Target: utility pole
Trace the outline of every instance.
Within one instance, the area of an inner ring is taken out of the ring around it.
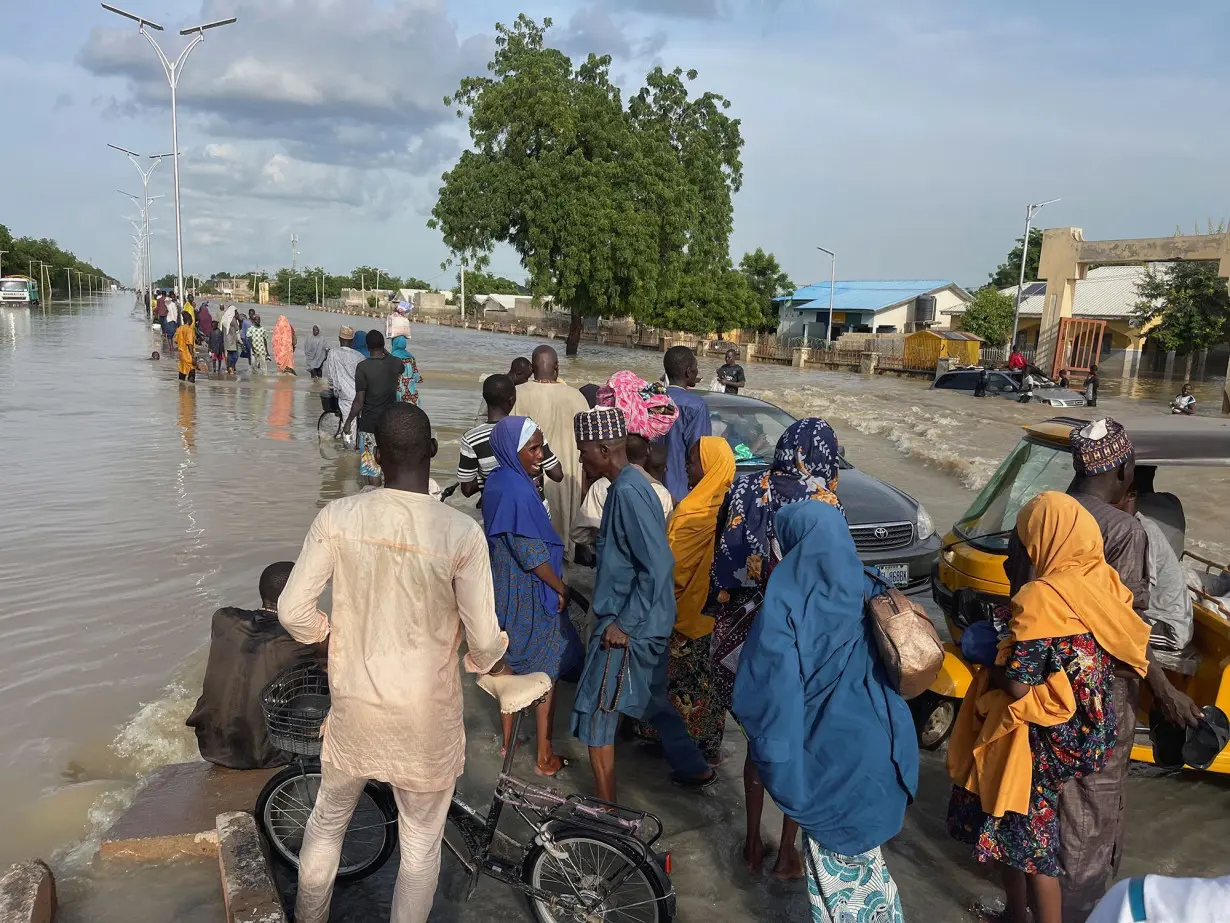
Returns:
[[[465,265],[462,263],[460,271],[461,292],[460,303],[460,314],[464,319],[465,313]]]
[[[67,281],[68,287],[68,299],[71,304],[72,298],[72,283],[71,276],[72,272],[71,268],[66,268]]]
[[[1028,248],[1033,218],[1042,207],[1061,200],[1057,198],[1040,203],[1027,205],[1027,216],[1023,241],[1019,282],[1016,294],[1014,312],[1012,335],[1008,345],[1010,349],[1015,346],[1019,327],[1019,316],[1025,278]]]

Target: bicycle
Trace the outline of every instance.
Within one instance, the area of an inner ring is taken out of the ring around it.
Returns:
[[[671,923],[677,902],[670,878],[671,854],[653,850],[664,829],[655,815],[575,793],[570,796],[511,775],[523,711],[550,689],[546,675],[481,677],[478,685],[501,702],[501,711],[516,714],[512,738],[495,784],[491,806],[485,815],[455,793],[449,809],[442,845],[444,855],[458,864],[467,881],[465,900],[472,898],[482,877],[488,877],[523,892],[536,923],[592,923],[616,919],[644,923]],[[304,829],[321,782],[319,762],[310,758],[320,753],[319,727],[327,713],[327,676],[315,665],[293,669],[275,679],[260,697],[273,743],[301,757],[268,781],[257,802],[255,816],[277,859],[296,868]],[[388,860],[397,839],[397,812],[391,789],[384,782],[368,781],[344,841],[338,881],[354,881],[374,873]],[[510,808],[533,832],[526,842],[517,840],[498,830],[504,807]]]
[[[319,393],[323,411],[317,421],[317,427],[318,439],[338,439],[341,435],[344,421],[342,417],[340,403],[336,393],[331,389],[327,389]],[[335,416],[336,422],[332,421]]]

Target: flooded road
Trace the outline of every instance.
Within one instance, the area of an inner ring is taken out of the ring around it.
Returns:
[[[90,888],[88,864],[98,833],[126,802],[139,775],[158,764],[197,758],[194,739],[182,725],[199,689],[210,615],[221,604],[256,605],[258,574],[269,562],[295,558],[309,523],[323,503],[356,490],[357,459],[317,444],[319,398],[303,367],[298,377],[266,375],[176,383],[174,361],[145,359],[158,344],[145,322],[132,316],[128,294],[39,311],[0,309],[0,423],[6,436],[0,443],[0,579],[4,588],[0,634],[6,656],[0,684],[0,864],[32,855],[52,855],[70,898],[114,893],[115,886]],[[1052,415],[1048,408],[927,390],[924,382],[811,371],[748,363],[749,390],[798,414],[823,414],[834,424],[853,463],[917,496],[942,528],[959,516],[1029,422]],[[422,406],[431,417],[441,447],[433,473],[441,485],[451,483],[459,436],[474,421],[481,379],[537,345],[526,338],[415,324],[411,346],[423,375]],[[1229,482],[1222,471],[1159,474],[1158,486],[1207,503],[1188,502],[1189,534],[1217,556],[1230,559]],[[584,344],[582,359],[564,361],[562,375],[574,384],[603,380],[620,367],[657,378],[660,354]],[[267,326],[286,312],[303,340],[314,322],[332,342],[341,323],[380,327],[383,323],[290,307],[261,309]],[[1106,397],[1100,412],[1164,412],[1172,386],[1152,390],[1147,402]],[[1203,793],[1224,801],[1224,790],[1202,784]],[[707,381],[718,361],[702,361],[702,380]],[[924,819],[943,806],[926,805]]]

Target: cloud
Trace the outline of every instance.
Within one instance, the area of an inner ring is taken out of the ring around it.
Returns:
[[[698,19],[716,19],[723,13],[716,0],[623,0],[624,7],[663,16]]]
[[[239,23],[210,33],[184,66],[178,97],[181,115],[199,118],[211,134],[237,138],[284,140],[294,147],[295,157],[327,163],[344,163],[361,151],[384,166],[424,174],[435,170],[441,157],[456,153],[437,133],[453,118],[442,102],[465,74],[482,73],[489,53],[489,40],[482,36],[461,40],[442,3],[435,0],[395,0],[390,5],[366,0],[267,0],[238,6]],[[152,50],[136,31],[122,26],[93,30],[77,61],[94,76],[117,78],[125,82],[129,95],[114,101],[115,113],[132,115],[169,106],[167,82]],[[198,16],[207,20],[225,12],[215,2],[206,2]],[[159,37],[170,53],[178,51],[177,38],[170,29]],[[369,140],[364,149],[352,142],[360,136]]]

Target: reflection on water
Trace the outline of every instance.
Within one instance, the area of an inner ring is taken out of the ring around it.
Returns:
[[[0,309],[0,416],[7,438],[0,442],[0,578],[6,591],[0,631],[7,657],[0,688],[0,862],[42,853],[97,833],[128,796],[137,775],[160,763],[195,758],[194,741],[182,724],[198,692],[210,614],[220,604],[256,605],[258,574],[270,561],[296,557],[309,524],[324,503],[357,490],[358,457],[316,437],[320,386],[304,376],[242,374],[231,378],[198,374],[196,385],[177,383],[174,362],[145,359],[160,344],[123,295],[39,311]],[[1048,408],[927,390],[926,381],[808,371],[748,362],[749,389],[800,415],[816,413],[831,419],[853,463],[919,497],[940,525],[955,519],[1020,435],[1021,424],[1051,416]],[[415,325],[411,345],[424,378],[421,399],[440,445],[432,474],[442,486],[453,481],[459,435],[474,422],[481,380],[537,345],[525,338]],[[1224,472],[1191,470],[1158,484],[1210,503],[1188,502],[1190,530],[1215,546],[1230,544],[1217,511],[1230,497]],[[582,358],[562,361],[562,375],[573,384],[604,380],[621,367],[653,379],[661,373],[661,354],[586,345]],[[303,336],[314,322],[330,341],[348,318],[291,307],[284,310]],[[1136,408],[1164,413],[1174,384],[1140,383]],[[58,854],[61,873],[81,865],[92,852],[89,842]],[[1106,382],[1106,413],[1130,409]],[[1208,385],[1198,395],[1211,413],[1215,388]],[[702,380],[708,381],[719,361],[702,360]]]

